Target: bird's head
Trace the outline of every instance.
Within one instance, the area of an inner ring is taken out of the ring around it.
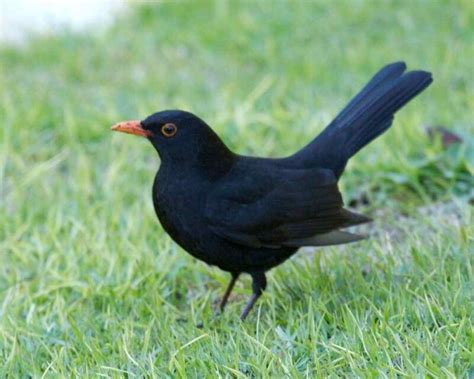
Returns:
[[[189,112],[178,110],[165,110],[153,114],[142,121],[135,120],[120,122],[112,126],[112,130],[137,135],[147,138],[154,146],[164,164],[168,161],[176,163],[181,162],[205,164],[210,160],[219,160],[233,155],[212,129],[200,118]]]

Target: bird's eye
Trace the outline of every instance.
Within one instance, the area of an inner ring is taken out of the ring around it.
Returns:
[[[173,137],[177,132],[177,126],[171,123],[166,123],[168,124],[164,124],[161,128],[161,131],[164,136],[168,138],[171,137]]]

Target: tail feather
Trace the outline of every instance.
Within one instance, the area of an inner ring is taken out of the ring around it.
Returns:
[[[376,74],[370,81],[349,103],[318,137],[296,154],[294,158],[304,165],[317,166],[332,169],[337,177],[341,175],[348,160],[361,149],[388,129],[392,124],[394,114],[432,83],[432,77],[430,73],[423,71],[413,71],[404,73],[406,67],[403,62],[396,62],[385,67]]]
[[[345,152],[347,159],[356,153],[368,143],[388,129],[393,121],[394,113],[401,108],[431,83],[432,79],[430,74],[422,71],[413,71],[404,75],[393,82],[370,101],[368,102],[357,111],[353,112],[346,122],[337,126],[341,129],[347,128],[348,135],[345,138]]]
[[[367,101],[367,97],[374,93],[378,89],[382,86],[392,82],[403,74],[406,69],[406,64],[403,62],[396,62],[386,66],[379,71],[367,84],[346,106],[338,115],[334,121],[343,122],[343,119],[351,113],[356,110]]]

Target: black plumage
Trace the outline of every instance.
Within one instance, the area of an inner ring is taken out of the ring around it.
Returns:
[[[265,272],[286,260],[302,246],[325,246],[359,241],[363,237],[340,229],[371,221],[366,217],[344,209],[342,197],[337,183],[350,157],[390,127],[395,113],[432,82],[431,74],[423,71],[405,72],[405,63],[399,62],[383,67],[317,138],[292,156],[276,159],[241,156],[231,152],[206,123],[193,114],[178,110],[163,111],[154,114],[144,120],[119,123],[113,129],[147,137],[159,153],[162,162],[153,184],[153,203],[160,222],[172,238],[187,251],[197,258],[231,273],[232,279],[221,303],[222,310],[240,272],[249,273],[253,279],[253,294],[240,318],[244,319],[266,286]]]

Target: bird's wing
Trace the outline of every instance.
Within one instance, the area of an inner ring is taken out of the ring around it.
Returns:
[[[351,242],[363,237],[336,230],[336,229],[366,222],[370,219],[343,209],[342,197],[338,189],[336,179],[331,170],[319,169],[283,169],[263,171],[256,175],[249,173],[245,176],[236,175],[240,180],[224,180],[216,184],[215,189],[208,195],[205,208],[205,214],[208,225],[216,234],[235,243],[253,247],[269,247],[278,248],[286,246],[291,247],[328,245]]]

